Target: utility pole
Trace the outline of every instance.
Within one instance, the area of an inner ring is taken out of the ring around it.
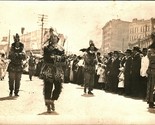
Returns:
[[[41,40],[40,45],[41,43],[40,48],[42,50],[43,39],[43,35],[44,25],[47,19],[47,15],[41,14],[39,14],[39,23],[41,23],[40,27],[41,25]]]
[[[6,55],[8,58],[10,47],[10,32],[12,31],[9,30],[8,43],[7,47],[7,51]]]

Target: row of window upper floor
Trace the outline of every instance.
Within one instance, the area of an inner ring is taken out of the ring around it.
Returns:
[[[145,38],[149,36],[151,34],[149,34],[145,33],[147,34],[134,35],[130,35],[129,37],[129,41],[132,41]]]
[[[129,29],[129,33],[137,33],[150,32],[151,30],[151,26],[149,25],[146,25],[142,26],[138,26],[130,28]]]
[[[151,30],[151,26],[150,25],[146,25],[144,26],[140,26],[129,28],[129,32],[130,34],[135,33],[139,33],[150,32]],[[112,30],[111,29],[107,30],[108,29],[104,30],[103,29],[103,34],[111,34]],[[125,31],[125,30],[124,29],[124,31]]]

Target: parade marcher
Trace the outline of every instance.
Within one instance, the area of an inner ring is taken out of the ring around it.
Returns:
[[[44,63],[41,72],[42,78],[43,76],[44,86],[44,94],[45,104],[47,107],[47,112],[51,112],[51,108],[54,112],[55,109],[55,106],[54,101],[58,99],[62,90],[62,83],[64,78],[64,74],[63,71],[62,66],[65,65],[64,49],[58,45],[59,38],[54,33],[53,35],[53,30],[54,29],[50,28],[50,39],[49,37],[47,46],[44,46],[43,51],[43,55]]]
[[[141,96],[145,101],[146,97],[147,85],[147,80],[148,76],[147,72],[149,64],[149,60],[147,54],[147,48],[143,48],[142,52],[143,54],[142,58],[141,59],[141,67],[140,71],[141,81],[141,90],[142,94],[141,92]]]
[[[10,92],[9,94],[11,97],[13,93],[13,89],[14,91],[15,96],[20,96],[18,95],[19,91],[21,78],[23,70],[23,60],[27,59],[26,58],[26,55],[23,49],[24,49],[24,44],[20,42],[20,38],[18,34],[17,33],[14,37],[14,43],[12,43],[8,58],[10,59],[10,62],[7,69],[8,73],[9,83],[9,88]],[[15,83],[15,87],[14,89],[14,85]]]
[[[125,51],[125,53],[126,57],[125,55],[126,59],[124,67],[124,92],[125,96],[130,96],[131,94],[131,71],[132,63],[132,59],[131,54],[132,56],[132,50],[128,49]]]
[[[92,91],[94,86],[95,68],[97,63],[95,46],[94,43],[90,43],[90,46],[87,50],[87,52],[84,56],[84,93],[86,93],[87,91],[88,88],[88,95],[89,94],[93,95]]]
[[[29,68],[28,66],[29,73],[29,77],[30,81],[32,81],[32,77],[35,75],[36,67],[36,63],[35,58],[32,53],[33,52],[30,52],[29,61],[28,59],[28,64]]]
[[[149,62],[149,66],[147,71],[148,75],[147,92],[147,95],[146,100],[149,105],[149,108],[153,108],[154,104],[154,94],[155,80],[155,33],[152,33],[151,36],[153,42],[152,43],[148,48],[148,54]]]

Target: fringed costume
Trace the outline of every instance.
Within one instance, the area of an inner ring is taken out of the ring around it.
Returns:
[[[55,110],[54,101],[58,99],[60,94],[62,90],[62,84],[64,77],[63,69],[61,68],[65,65],[65,61],[64,50],[60,49],[57,43],[58,41],[58,40],[57,36],[53,35],[54,36],[51,36],[49,40],[49,44],[46,46],[44,48],[43,52],[44,52],[43,56],[44,60],[44,63],[41,70],[41,74],[44,82],[44,94],[45,104],[47,107],[47,112],[51,112],[51,108],[53,111]]]
[[[86,51],[87,52],[84,56],[84,93],[86,93],[88,87],[88,94],[94,95],[93,94],[92,92],[94,85],[95,69],[97,63],[96,52],[97,50],[93,43],[91,43],[90,46]]]

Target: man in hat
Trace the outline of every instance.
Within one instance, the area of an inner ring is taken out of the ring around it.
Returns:
[[[111,64],[109,76],[110,78],[110,91],[114,93],[117,93],[118,91],[118,84],[119,80],[118,76],[120,72],[119,68],[120,68],[119,51],[118,53],[118,51],[114,51],[113,54],[112,64]]]
[[[112,63],[112,57],[113,53],[111,52],[108,53],[107,61],[105,63],[106,67],[105,68],[105,76],[106,80],[105,89],[106,91],[110,91],[110,79],[109,75]]]
[[[132,50],[128,49],[125,51],[125,57],[126,59],[124,67],[124,93],[126,96],[130,96],[131,94],[131,74],[132,60],[132,55],[131,57],[132,53]]]
[[[23,69],[23,62],[26,58],[26,55],[23,50],[24,48],[24,44],[20,42],[20,38],[18,34],[17,33],[14,37],[14,43],[12,43],[8,58],[10,59],[10,63],[9,63],[7,71],[8,71],[9,83],[9,88],[10,92],[9,94],[11,97],[13,93],[13,89],[14,91],[15,96],[19,96],[18,94],[19,92],[21,77]],[[14,85],[15,83],[15,87],[14,89]]]
[[[132,74],[131,82],[132,80],[131,84],[132,88],[131,87],[132,91],[132,96],[138,98],[140,97],[141,93],[140,89],[141,85],[140,80],[140,73],[141,63],[140,48],[138,46],[134,46],[136,47],[133,47],[133,58],[131,72],[132,72],[131,76]]]

